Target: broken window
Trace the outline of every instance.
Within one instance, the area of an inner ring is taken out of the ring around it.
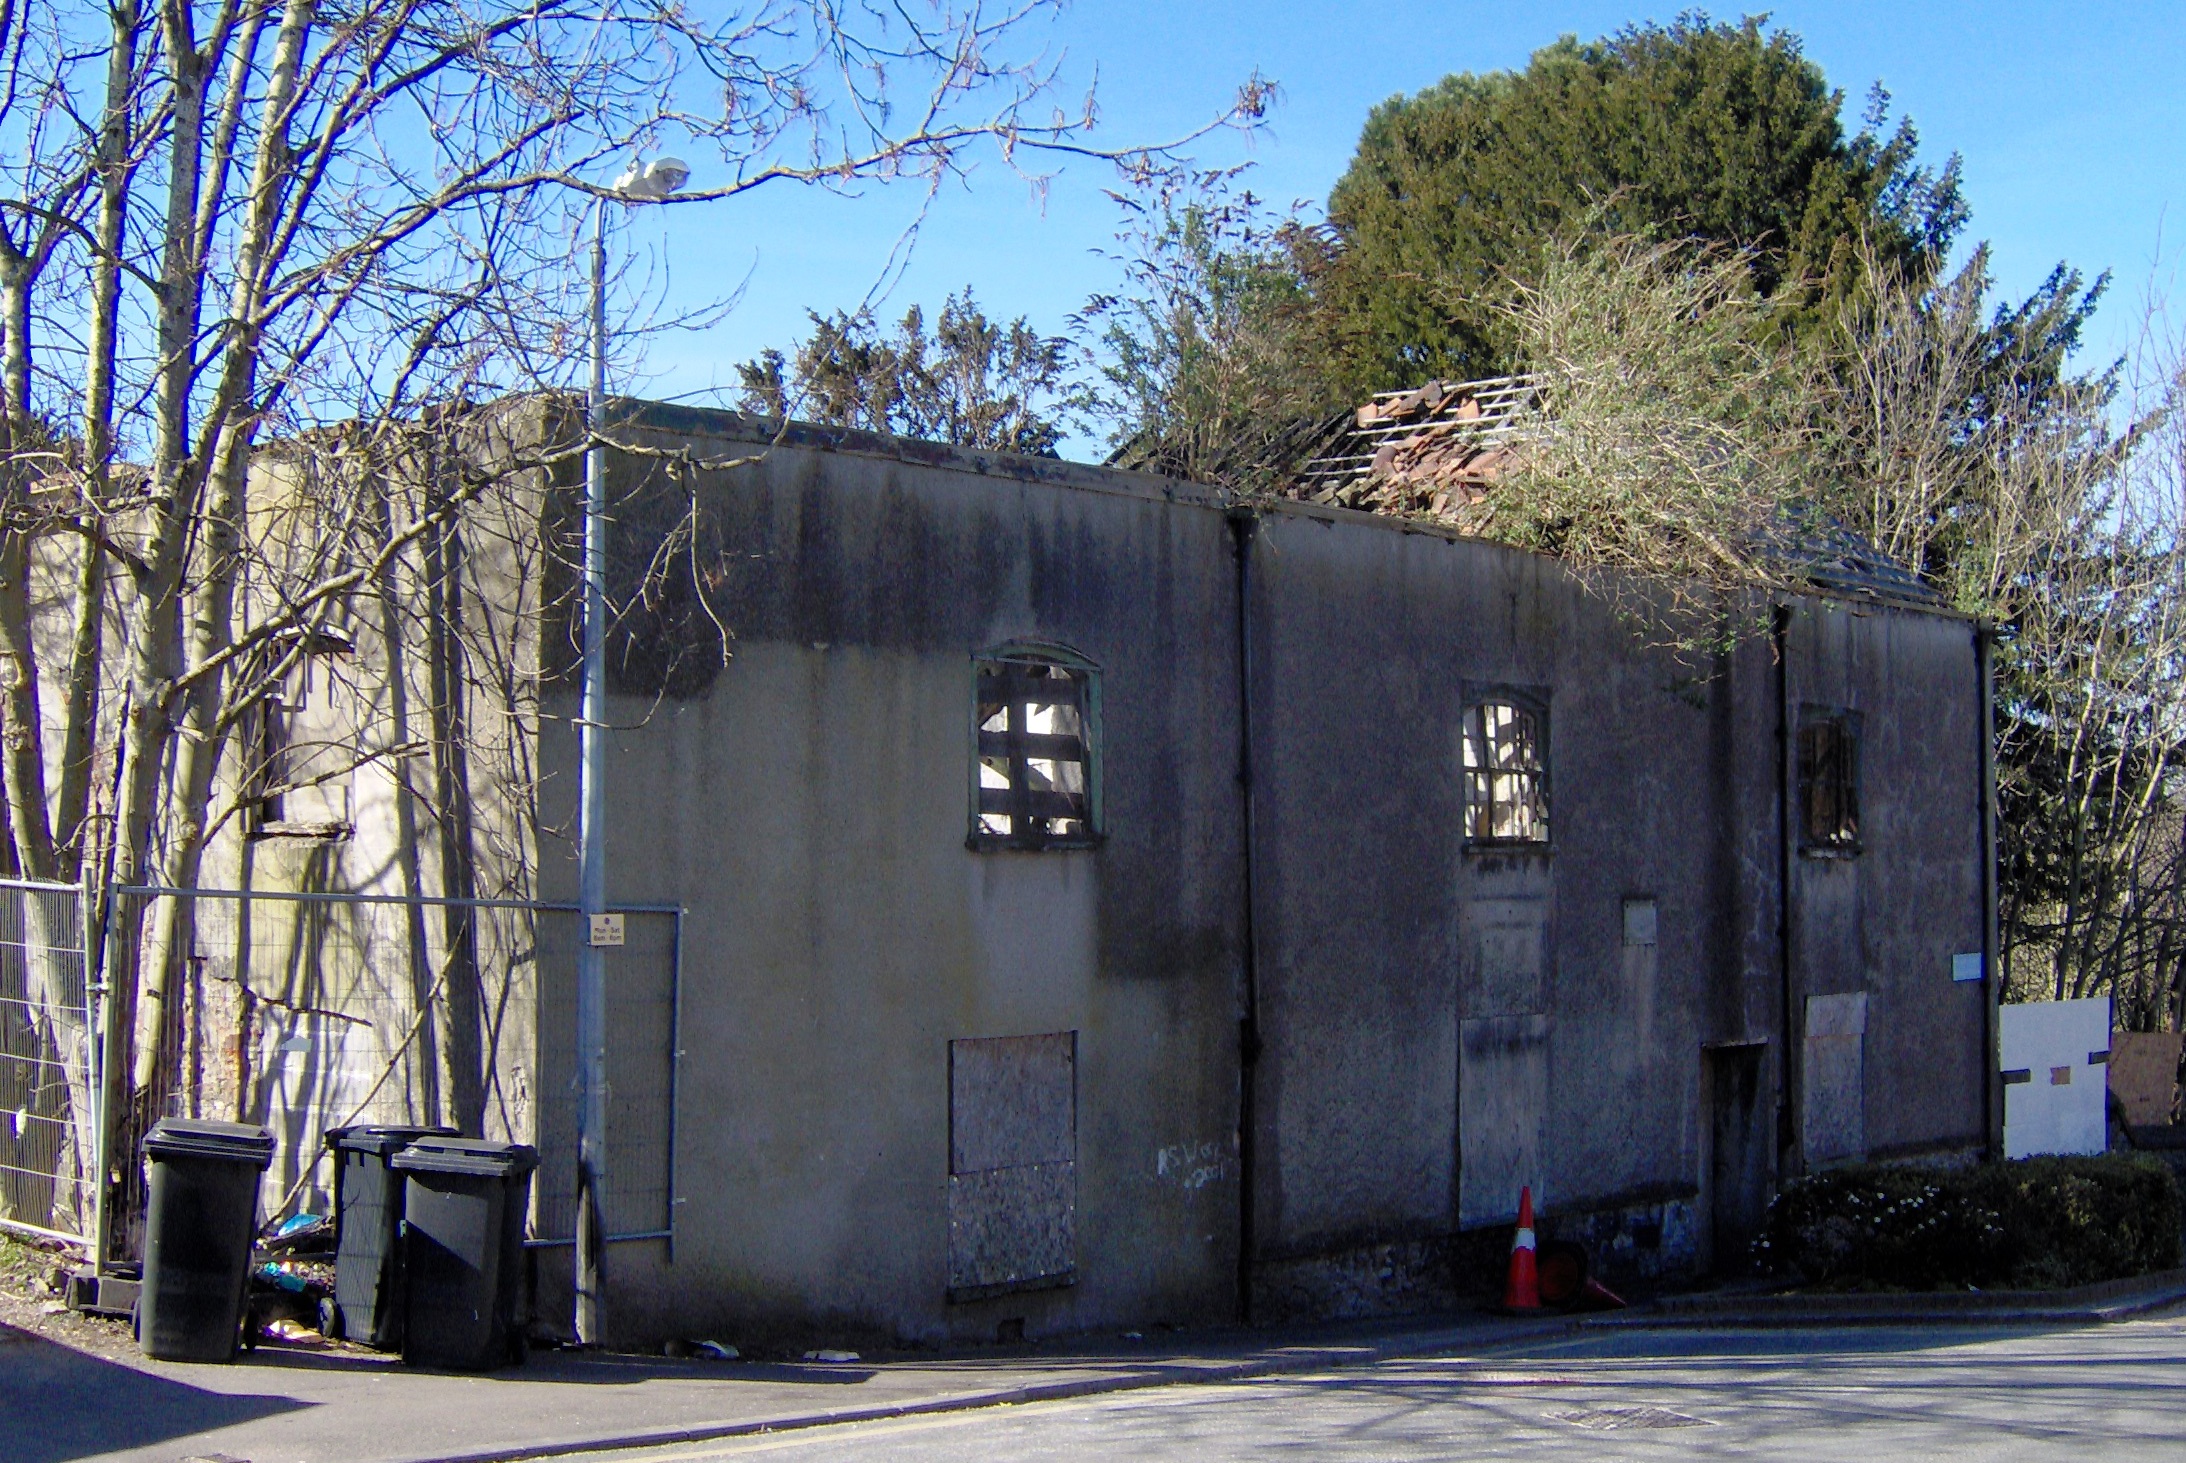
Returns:
[[[338,694],[350,690],[341,672],[353,647],[344,637],[321,631],[247,711],[243,721],[245,794],[251,834],[262,837],[291,836],[337,837],[350,832],[349,780],[355,764],[354,697]],[[292,647],[292,642],[272,648],[277,663]]]
[[[1549,837],[1545,787],[1544,713],[1512,700],[1483,700],[1467,707],[1464,714],[1463,747],[1466,837],[1473,842],[1546,843]]]
[[[982,657],[975,664],[977,735],[970,843],[976,849],[1036,849],[1091,846],[1098,838],[1098,792],[1095,759],[1095,673],[1089,664],[1064,652],[1005,651]]]
[[[1799,790],[1803,846],[1811,850],[1857,852],[1860,845],[1858,729],[1854,718],[1848,714],[1810,712],[1802,719],[1798,741]]]

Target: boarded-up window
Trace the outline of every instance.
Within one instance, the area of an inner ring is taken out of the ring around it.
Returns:
[[[1808,712],[1800,725],[1798,747],[1802,840],[1807,849],[1852,853],[1860,847],[1859,770],[1859,742],[1856,722],[1849,715]]]
[[[1036,849],[1089,846],[1098,834],[1094,675],[1090,666],[1063,655],[999,652],[978,659],[975,670],[977,737],[970,843],[976,848]]]
[[[1040,1035],[951,1041],[950,1048],[949,1300],[962,1301],[1010,1292],[1068,1285],[1075,1281],[1075,1031]]]
[[[1549,835],[1546,799],[1544,717],[1539,710],[1510,701],[1486,700],[1468,706],[1464,714],[1463,759],[1467,838],[1473,842],[1546,843]]]

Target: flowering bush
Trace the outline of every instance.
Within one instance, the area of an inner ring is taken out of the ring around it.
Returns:
[[[1755,1252],[1760,1269],[1835,1288],[2061,1288],[2171,1268],[2180,1260],[2181,1198],[2177,1181],[2162,1165],[2138,1157],[2034,1158],[1951,1170],[1866,1165],[1828,1170],[1792,1182],[1773,1201]]]

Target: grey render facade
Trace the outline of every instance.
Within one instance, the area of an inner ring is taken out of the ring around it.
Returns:
[[[1780,1178],[1850,1157],[1956,1160],[1990,1144],[1991,1000],[1985,968],[1983,685],[1977,626],[1928,610],[1819,594],[1785,600],[1764,632],[1698,664],[1644,640],[1551,560],[1385,518],[1288,502],[1250,505],[1146,475],[630,403],[612,463],[611,599],[638,607],[611,644],[609,899],[684,911],[673,1021],[610,1027],[610,1062],[675,1056],[665,1124],[611,1094],[609,1167],[667,1166],[673,1233],[609,1246],[611,1336],[817,1337],[924,1344],[1144,1325],[1399,1311],[1469,1300],[1498,1282],[1522,1183],[1532,1186],[1545,1233],[1583,1240],[1610,1279],[1664,1284],[1732,1259]],[[468,601],[503,670],[460,720],[481,745],[471,822],[424,831],[549,901],[574,899],[575,708],[565,572],[504,522],[471,560]],[[543,1192],[570,1157],[570,951],[540,939],[532,965],[486,972],[500,1033],[489,1128],[540,1142]],[[376,813],[306,861],[271,837],[243,867],[357,889],[386,878],[398,824]],[[1083,787],[1028,848],[993,833],[1014,756],[1060,757],[1076,736]],[[1029,673],[1068,683],[1071,714],[1005,749],[996,708]],[[1475,776],[1482,715],[1524,716],[1528,775],[1497,790]],[[566,1318],[570,1250],[539,1249],[538,1314]],[[539,541],[567,531],[567,495],[544,483],[531,499]],[[610,1012],[640,961],[609,951]],[[660,553],[677,523],[702,525],[689,552]],[[734,634],[727,664],[704,652],[715,621]]]
[[[651,1335],[814,1330],[927,1342],[1136,1324],[1400,1310],[1470,1298],[1499,1278],[1520,1184],[1532,1184],[1546,1231],[1584,1240],[1609,1276],[1669,1281],[1743,1245],[1780,1176],[1847,1158],[1957,1159],[1988,1143],[1988,983],[1955,979],[1984,948],[1982,686],[1976,626],[1944,614],[1817,596],[1786,603],[1774,628],[1699,669],[1642,639],[1550,560],[1362,515],[1286,503],[1247,508],[1161,478],[813,431],[791,433],[749,465],[688,479],[727,551],[710,603],[735,634],[735,658],[681,700],[636,677],[609,768],[611,893],[686,908],[675,1243],[614,1250],[612,1323]],[[1090,846],[1005,849],[980,844],[981,667],[1019,656],[1080,668],[1094,788]],[[1483,704],[1518,704],[1537,716],[1547,840],[1483,840],[1467,804],[1466,717]],[[713,461],[751,455],[755,423],[652,407],[627,425],[630,441]],[[1854,839],[1808,846],[1816,723],[1853,735]],[[646,502],[657,459],[620,460],[622,502]],[[542,849],[547,886],[571,866]],[[568,770],[566,735],[540,753]],[[645,542],[636,506],[617,528]]]

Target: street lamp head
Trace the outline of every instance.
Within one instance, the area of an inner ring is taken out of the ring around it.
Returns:
[[[612,186],[613,192],[627,201],[638,202],[661,201],[676,191],[689,179],[690,171],[685,163],[673,157],[664,157],[642,165],[634,159]]]
[[[655,196],[664,197],[677,191],[683,186],[690,176],[690,169],[682,160],[672,157],[664,157],[647,164],[644,175],[646,183],[658,190]]]

